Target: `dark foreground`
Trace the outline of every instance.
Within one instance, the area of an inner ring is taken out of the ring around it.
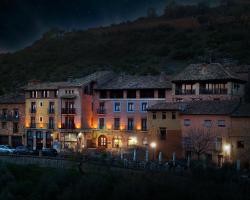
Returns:
[[[0,199],[3,200],[51,200],[49,199],[58,200],[77,199],[81,200],[112,199],[126,200],[137,199],[186,199],[194,200],[219,199],[233,199],[237,200],[244,199],[249,199],[250,195],[250,186],[248,182],[235,179],[236,175],[225,169],[218,172],[198,169],[193,170],[189,175],[177,174],[173,172],[165,173],[138,172],[134,171],[113,171],[107,167],[100,170],[95,170],[84,173],[80,173],[76,170],[64,170],[45,168],[41,168],[37,166],[30,166],[8,165],[0,163]]]

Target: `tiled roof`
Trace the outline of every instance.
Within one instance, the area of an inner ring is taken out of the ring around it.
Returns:
[[[82,78],[67,80],[69,81],[59,82],[44,82],[32,84],[29,84],[23,88],[26,90],[47,90],[45,89],[55,90],[59,88],[66,87],[78,87],[83,86],[93,81],[102,81],[110,76],[112,76],[113,72],[109,71],[98,71]]]
[[[233,113],[239,105],[239,102],[237,101],[200,101],[198,102],[190,102],[186,107],[183,113],[183,114],[190,115],[229,115]]]
[[[181,110],[185,109],[185,108],[187,104],[188,103],[174,102],[175,103],[167,102],[161,102],[163,103],[158,103],[153,105],[148,108],[148,111],[175,111],[180,110],[181,112]]]
[[[0,97],[0,104],[20,104],[25,103],[25,98],[24,94],[19,94],[11,93],[13,94],[9,94],[1,96]]]
[[[156,76],[148,75],[144,76],[132,75],[127,75],[121,74],[117,76],[104,84],[98,86],[97,89],[103,90],[104,89],[108,89],[112,90],[119,89],[171,89],[171,81],[166,77],[168,76],[160,75]]]
[[[232,80],[243,81],[238,77],[236,73],[235,73],[218,63],[214,63],[212,64],[192,64],[190,65],[175,77],[173,78],[173,82],[190,81],[204,81],[223,80]]]
[[[242,104],[233,112],[232,117],[250,117],[250,103],[246,103]]]

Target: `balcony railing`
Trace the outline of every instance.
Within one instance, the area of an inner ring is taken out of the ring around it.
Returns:
[[[31,108],[30,111],[30,113],[36,113],[36,108]]]
[[[209,90],[211,89],[201,88],[199,92],[201,93],[199,94],[219,94],[223,95],[227,94],[228,90],[226,89],[215,89],[211,90],[213,89]]]
[[[19,116],[17,115],[0,115],[0,120],[3,121],[18,121],[19,120]]]
[[[54,114],[55,113],[55,109],[53,108],[49,108],[48,111],[49,114]]]
[[[106,109],[102,108],[98,108],[97,110],[97,114],[106,114]]]
[[[75,108],[62,108],[61,112],[63,113],[61,114],[76,114],[76,112]]]
[[[176,95],[195,95],[195,90],[193,89],[185,89],[187,90],[183,89],[176,89],[175,92]]]
[[[61,129],[75,129],[76,127],[74,123],[72,124],[62,123],[61,125]]]

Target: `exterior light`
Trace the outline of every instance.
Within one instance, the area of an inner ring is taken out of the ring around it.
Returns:
[[[229,144],[224,144],[223,149],[224,153],[228,155],[230,155],[231,151],[231,145]]]
[[[78,138],[82,138],[83,135],[81,131],[78,135]]]
[[[131,144],[136,145],[138,141],[137,142],[137,137],[131,137]]]
[[[151,142],[150,145],[151,148],[154,149],[156,148],[157,144],[155,142]]]

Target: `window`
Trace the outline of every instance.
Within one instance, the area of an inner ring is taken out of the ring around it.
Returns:
[[[166,112],[162,112],[162,119],[166,119]]]
[[[140,98],[154,98],[154,90],[150,90],[152,89],[148,90],[150,89],[146,90],[140,90]]]
[[[99,109],[96,111],[100,114],[105,114],[106,112],[105,107],[105,103],[104,102],[100,102],[99,105]]]
[[[133,99],[134,98],[135,100],[136,96],[136,90],[127,90],[127,98],[129,98]]]
[[[217,122],[219,127],[225,127],[225,120],[218,120],[218,122]]]
[[[165,89],[161,89],[159,90],[158,91],[158,98],[165,98],[166,94],[165,96]]]
[[[36,111],[36,102],[31,102],[31,113],[35,113]]]
[[[6,122],[2,122],[2,129],[7,129],[7,123]]]
[[[33,98],[37,98],[38,95],[36,94],[38,94],[37,91],[31,91],[30,93],[30,97]]]
[[[44,98],[48,98],[49,96],[49,91],[44,90],[43,92],[42,90],[42,97]]]
[[[105,118],[99,118],[99,129],[104,129],[105,127]]]
[[[134,110],[134,103],[132,102],[128,102],[127,107],[127,111],[129,112],[133,112]]]
[[[160,140],[166,140],[167,131],[166,128],[160,128]]]
[[[55,107],[54,109],[55,105],[54,102],[49,102],[49,113],[54,113],[55,111]]]
[[[54,117],[49,117],[49,129],[54,129]]]
[[[42,122],[43,122],[43,117],[39,117],[39,121]]]
[[[55,92],[55,97],[58,97],[59,91],[57,89]]]
[[[147,131],[147,120],[148,119],[144,118],[142,119],[141,120],[141,130],[143,131]]]
[[[121,103],[119,102],[115,102],[114,105],[114,112],[120,112],[121,110]]]
[[[110,92],[110,98],[115,99],[122,99],[123,97],[123,90],[113,90],[111,91]]]
[[[31,117],[31,128],[35,128],[36,126],[36,121],[35,117]]]
[[[36,138],[39,139],[43,139],[43,135],[41,131],[36,131]]]
[[[190,126],[191,124],[191,120],[189,119],[184,119],[184,126]]]
[[[105,91],[100,91],[99,93],[99,97],[102,99],[106,99],[107,97],[107,92]]]
[[[142,102],[141,105],[141,110],[142,112],[146,112],[147,111],[148,103],[146,102]]]
[[[13,125],[13,133],[18,133],[18,123],[14,122]]]
[[[114,118],[114,128],[115,130],[119,130],[120,128],[120,118]]]
[[[172,119],[176,119],[176,112],[172,112]]]
[[[218,137],[216,139],[216,144],[215,142],[216,147],[216,151],[220,151],[218,152],[222,151],[222,138]]]
[[[132,118],[128,118],[128,130],[133,130],[134,128],[134,119]]]
[[[244,141],[237,141],[237,148],[242,149],[244,149]]]
[[[152,118],[155,119],[157,118],[156,113],[157,112],[153,112],[152,114]]]
[[[210,120],[204,120],[204,127],[209,128],[212,126],[212,121]]]
[[[43,105],[43,102],[41,100],[40,102],[40,107],[44,106]]]
[[[14,109],[14,115],[15,119],[18,119],[19,117],[19,110],[18,109]]]

